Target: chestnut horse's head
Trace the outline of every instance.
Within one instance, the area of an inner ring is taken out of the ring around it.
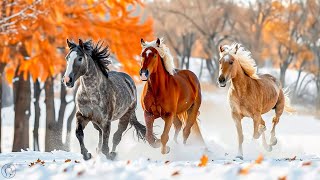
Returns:
[[[140,76],[142,81],[147,81],[150,75],[155,72],[158,68],[159,65],[163,67],[166,74],[173,75],[175,74],[175,71],[173,57],[170,52],[169,48],[163,43],[163,38],[159,39],[158,37],[157,40],[149,42],[145,42],[142,38],[141,41],[142,50],[141,57],[141,65]]]
[[[150,74],[156,69],[159,62],[157,61],[162,61],[158,52],[154,47],[151,46],[144,49],[141,55],[141,64],[140,77],[142,81],[147,81],[149,77]],[[156,46],[159,47],[160,47],[160,39],[158,38],[156,42]],[[144,40],[142,38],[141,40],[141,45],[144,46],[146,45]]]

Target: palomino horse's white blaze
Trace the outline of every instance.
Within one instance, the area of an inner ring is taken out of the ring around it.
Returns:
[[[72,51],[68,56],[67,67],[66,71],[64,75],[64,81],[65,83],[69,82],[70,78],[70,76],[69,78],[71,71],[72,73],[74,61],[77,57],[77,53],[76,51]]]

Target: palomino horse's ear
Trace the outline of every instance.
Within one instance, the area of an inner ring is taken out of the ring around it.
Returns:
[[[79,45],[83,50],[84,48],[84,44],[82,40],[80,38],[79,41]]]
[[[240,45],[238,43],[235,47],[235,53],[234,53],[235,55],[240,47]]]
[[[142,37],[141,40],[141,45],[144,46],[146,45],[144,40],[143,39]]]
[[[221,45],[219,47],[220,52],[224,52],[225,48]]]
[[[159,46],[160,48],[160,42],[161,42],[159,38],[158,37],[156,43],[158,48]]]
[[[67,44],[69,48],[70,49],[75,47],[76,45],[72,42],[70,42],[67,38]]]

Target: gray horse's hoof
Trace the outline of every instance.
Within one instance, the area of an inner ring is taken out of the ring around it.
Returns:
[[[162,148],[161,153],[164,154],[168,154],[170,151],[170,147],[168,146],[164,147],[166,148]]]
[[[83,154],[83,156],[84,160],[88,160],[92,158],[92,157],[91,153],[87,153]]]
[[[116,152],[110,152],[108,156],[107,155],[107,159],[112,160],[114,160],[116,158],[117,154]]]
[[[238,155],[234,158],[238,159],[243,160],[243,156],[239,155]]]
[[[270,140],[270,144],[273,146],[275,146],[277,143],[277,138],[276,137],[272,137]]]

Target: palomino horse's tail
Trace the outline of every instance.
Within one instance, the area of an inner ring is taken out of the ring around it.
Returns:
[[[131,127],[132,126],[135,128],[138,139],[140,139],[144,141],[146,141],[145,135],[146,133],[146,127],[139,122],[136,117],[136,115],[133,116],[135,117],[130,120]]]
[[[288,88],[285,89],[283,89],[283,92],[285,100],[284,110],[289,113],[293,113],[297,111],[291,106],[291,102],[290,101]]]

